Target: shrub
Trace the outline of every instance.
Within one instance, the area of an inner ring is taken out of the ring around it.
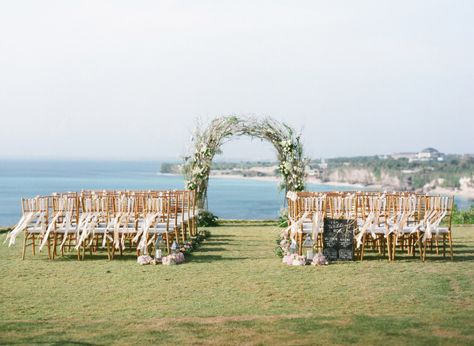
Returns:
[[[278,226],[284,228],[284,227],[288,227],[289,223],[288,214],[288,209],[281,209],[280,212],[278,222]]]
[[[213,212],[203,210],[198,214],[197,223],[198,227],[213,227],[218,226],[218,220],[217,222],[218,217],[212,213]]]
[[[456,205],[454,207],[452,219],[452,223],[455,224],[474,224],[474,205],[471,206],[470,209],[464,210],[459,211]]]
[[[275,247],[274,252],[277,257],[283,258],[284,254],[282,248],[280,246],[276,246],[278,247]]]

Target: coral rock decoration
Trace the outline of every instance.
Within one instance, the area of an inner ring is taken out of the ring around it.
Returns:
[[[304,191],[305,169],[307,161],[303,156],[303,149],[300,137],[291,127],[272,118],[259,119],[255,118],[242,118],[235,116],[225,116],[216,118],[204,129],[200,123],[196,127],[192,139],[192,148],[190,154],[184,158],[183,172],[186,180],[186,187],[191,190],[196,190],[197,206],[200,210],[204,208],[207,197],[207,191],[210,172],[214,156],[220,153],[222,145],[235,136],[247,135],[271,142],[276,150],[279,163],[279,169],[282,179],[280,189],[287,191]]]

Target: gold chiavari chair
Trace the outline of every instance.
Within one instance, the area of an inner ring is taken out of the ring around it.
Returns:
[[[422,238],[423,248],[423,261],[426,260],[427,246],[429,242],[430,244],[431,251],[433,251],[433,242],[435,245],[437,256],[439,253],[439,240],[442,240],[443,250],[443,257],[446,257],[446,243],[448,240],[451,260],[453,257],[452,238],[451,227],[452,212],[454,203],[454,197],[438,196],[425,196],[426,203],[424,224],[421,228],[423,234]],[[441,224],[445,220],[445,225]]]
[[[169,194],[161,192],[153,196],[148,196],[147,209],[146,214],[152,216],[151,219],[153,219],[147,232],[142,234],[139,246],[138,247],[142,252],[149,253],[148,249],[151,245],[156,252],[156,241],[159,236],[165,241],[168,253],[169,255],[171,242],[175,236],[174,233],[174,227],[171,220],[172,215],[171,210],[171,198]]]
[[[358,215],[357,225],[358,223],[356,238],[356,247],[359,252],[359,256],[360,260],[363,260],[365,253],[367,244],[371,245],[372,249],[376,249],[379,254],[385,254],[386,250],[390,249],[391,241],[391,233],[389,232],[387,220],[389,207],[387,200],[387,196],[384,194],[357,194],[357,205],[358,211],[354,213]],[[389,260],[392,260],[391,252],[387,251]]]
[[[22,207],[23,215],[27,215],[23,224],[19,227],[24,229],[24,238],[22,254],[22,259],[25,259],[26,249],[28,245],[32,246],[32,254],[36,255],[36,240],[38,240],[40,244],[45,236],[48,227],[49,209],[49,197],[41,197],[37,197],[28,199],[22,199]],[[48,251],[48,258],[51,258],[51,244],[48,237],[46,243]],[[29,240],[31,243],[27,244]]]
[[[120,255],[123,255],[123,251],[126,250],[126,244],[128,240],[130,247],[138,232],[141,214],[139,208],[141,208],[139,202],[140,200],[139,193],[124,191],[126,192],[120,192],[115,195],[113,199],[113,218],[109,225],[109,230],[111,230],[112,239],[112,248],[110,258],[113,259],[117,250],[119,250]]]
[[[317,249],[322,248],[322,236],[321,229],[324,217],[325,196],[323,195],[312,193],[298,193],[298,199],[296,205],[297,214],[299,218],[303,217],[303,221],[299,223],[300,225],[297,235],[297,240],[299,252],[301,255],[303,242],[309,235]]]
[[[403,252],[415,256],[416,246],[420,244],[419,239],[419,233],[417,228],[414,226],[418,224],[417,218],[420,200],[416,194],[408,193],[393,193],[389,196],[390,200],[390,213],[389,226],[393,235],[392,252],[392,258],[395,259],[397,247]],[[421,255],[421,250],[419,246],[420,253]]]
[[[49,229],[51,226],[53,233],[53,260],[57,255],[57,250],[58,244],[62,256],[64,256],[64,251],[65,247],[69,251],[72,249],[77,240],[77,234],[76,230],[79,217],[79,200],[76,193],[67,193],[69,194],[53,195],[52,198],[52,218],[48,227]]]

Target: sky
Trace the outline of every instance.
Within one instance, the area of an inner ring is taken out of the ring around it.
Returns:
[[[216,1],[45,1],[0,0],[0,158],[111,159],[178,159],[188,150],[192,131],[198,118],[205,122],[221,115],[270,116],[287,123],[302,133],[306,155],[312,158],[382,154],[406,151],[417,151],[430,146],[446,153],[474,153],[474,4],[473,0],[313,1]],[[222,160],[262,160],[275,158],[271,144],[241,137],[223,146]]]

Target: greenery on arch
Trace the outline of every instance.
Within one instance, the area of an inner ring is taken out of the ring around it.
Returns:
[[[221,153],[221,146],[234,137],[245,135],[269,141],[275,148],[279,165],[279,171],[282,179],[279,187],[286,191],[303,191],[305,186],[305,167],[308,161],[303,155],[303,147],[298,133],[291,127],[274,119],[269,117],[261,119],[255,118],[243,118],[235,116],[224,116],[215,118],[205,127],[198,123],[193,134],[191,151],[184,159],[183,171],[185,176],[187,189],[196,190],[198,208],[203,210],[207,197],[207,191],[211,166],[215,155]]]

